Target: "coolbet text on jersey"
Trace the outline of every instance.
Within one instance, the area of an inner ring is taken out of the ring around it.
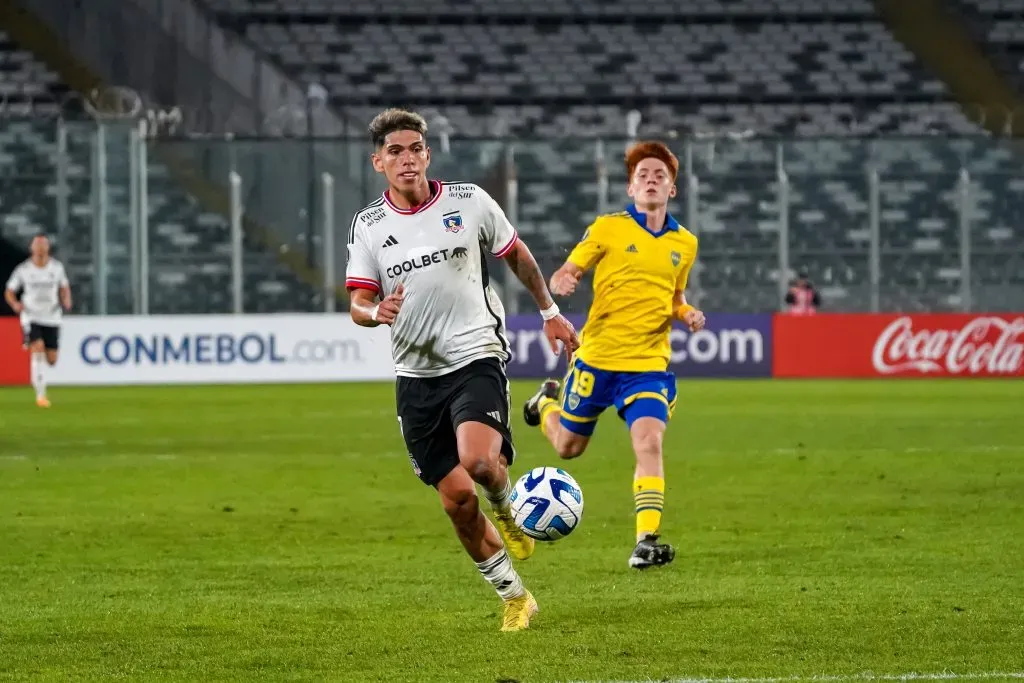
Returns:
[[[630,204],[624,212],[598,217],[567,259],[585,271],[596,265],[593,282],[594,294],[588,318],[580,336],[581,346],[575,356],[589,365],[608,371],[633,372],[666,371],[670,356],[670,335],[675,291],[685,291],[689,273],[696,258],[698,239],[669,215],[661,233],[653,234],[646,227],[646,216]]]
[[[505,364],[510,358],[503,305],[490,285],[483,249],[501,259],[513,249],[519,237],[496,201],[475,184],[430,181],[432,194],[426,204],[407,211],[393,205],[386,194],[354,216],[349,236],[346,286],[373,290],[383,297],[395,291],[400,282],[405,286],[405,304],[391,329],[392,351],[397,375],[409,377],[435,377],[448,374],[482,358],[496,358]]]

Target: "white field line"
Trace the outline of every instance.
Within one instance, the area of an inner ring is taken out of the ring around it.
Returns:
[[[1024,671],[1019,672],[991,672],[957,673],[951,672],[929,673],[881,674],[868,672],[846,675],[826,675],[763,677],[690,677],[666,679],[657,679],[666,683],[801,683],[805,682],[826,683],[846,683],[878,681],[956,681],[983,680],[1024,680]],[[601,683],[653,683],[655,679],[638,679],[634,681],[606,681]],[[570,683],[588,683],[585,681],[570,681]]]

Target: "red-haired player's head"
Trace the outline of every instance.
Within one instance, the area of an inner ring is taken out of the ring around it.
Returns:
[[[626,151],[625,160],[628,182],[627,193],[640,211],[647,212],[666,206],[671,198],[676,196],[675,183],[680,165],[677,158],[664,143],[647,141],[634,144]]]

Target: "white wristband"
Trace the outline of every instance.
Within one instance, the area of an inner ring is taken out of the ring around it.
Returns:
[[[379,309],[379,304],[375,305],[371,312],[371,320],[375,322],[379,322],[377,320],[377,316]]]
[[[554,303],[548,308],[540,311],[542,317],[544,321],[550,320],[556,317],[561,313],[557,304],[558,303]]]

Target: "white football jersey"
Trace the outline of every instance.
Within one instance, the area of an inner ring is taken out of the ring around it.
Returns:
[[[349,236],[346,287],[372,289],[382,298],[395,291],[400,282],[404,285],[404,302],[391,330],[392,350],[396,374],[409,377],[433,377],[447,374],[479,359],[493,356],[506,364],[510,358],[503,307],[489,283],[484,248],[500,259],[511,251],[519,238],[498,204],[477,184],[431,181],[432,198],[418,208],[406,211],[393,205],[386,195],[357,213],[353,219]]]
[[[14,291],[24,288],[21,300],[24,307],[22,321],[47,326],[59,326],[62,318],[62,310],[59,293],[60,288],[70,286],[64,267],[57,259],[49,258],[44,266],[38,267],[29,259],[21,263],[12,273],[6,285],[7,289]]]

